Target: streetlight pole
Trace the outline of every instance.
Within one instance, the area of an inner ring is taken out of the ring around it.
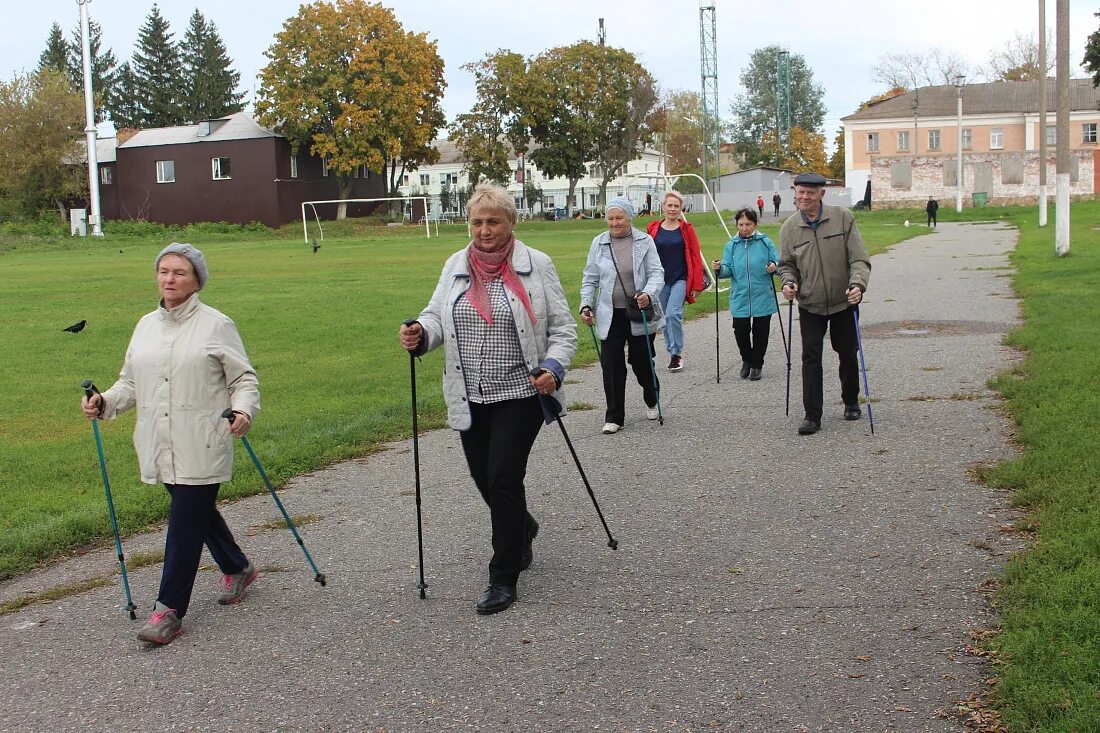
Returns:
[[[962,116],[962,94],[965,78],[961,73],[955,76],[955,86],[957,90],[957,144],[956,191],[956,213],[962,213],[963,189],[963,139]]]
[[[1039,85],[1040,106],[1039,117],[1040,136],[1039,147],[1039,207],[1038,222],[1040,227],[1047,226],[1047,208],[1048,190],[1047,169],[1048,165],[1047,122],[1048,100],[1047,81],[1046,24],[1046,9],[1045,0],[1039,0],[1039,30],[1038,49],[1040,74]]]
[[[89,200],[90,210],[88,219],[92,236],[102,236],[98,164],[96,147],[97,129],[95,123],[91,71],[90,32],[89,25],[88,4],[92,0],[76,0],[80,8],[81,22],[82,59],[86,121],[87,158],[89,182]]]

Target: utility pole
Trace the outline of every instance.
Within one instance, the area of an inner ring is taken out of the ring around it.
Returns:
[[[964,74],[957,74],[955,78],[955,85],[957,92],[957,133],[956,188],[956,212],[961,214],[963,206],[964,171],[963,166],[963,138],[962,115],[962,94],[965,78]]]
[[[96,147],[97,131],[95,122],[92,83],[88,3],[92,0],[76,0],[80,8],[81,28],[82,58],[86,120],[85,132],[86,136],[88,172],[89,180],[89,200],[90,210],[88,219],[92,236],[102,236],[98,164]]]
[[[1045,0],[1038,0],[1039,8],[1039,30],[1038,51],[1040,75],[1039,84],[1039,94],[1040,98],[1039,117],[1040,136],[1039,149],[1039,212],[1038,219],[1040,227],[1045,227],[1047,223],[1047,162],[1048,156],[1047,135],[1047,108],[1048,104],[1047,91],[1046,18],[1046,5]]]
[[[1057,155],[1056,178],[1056,255],[1061,256],[1068,255],[1070,248],[1070,148],[1069,113],[1069,0],[1056,0],[1056,143]]]
[[[598,41],[600,46],[605,46],[606,35],[604,22],[604,18],[599,18],[599,22]]]

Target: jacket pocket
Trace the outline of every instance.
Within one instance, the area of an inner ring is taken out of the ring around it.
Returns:
[[[228,475],[230,471],[232,450],[232,436],[228,429],[228,421],[221,418],[217,410],[180,410],[174,417],[172,445],[178,479],[194,479]]]

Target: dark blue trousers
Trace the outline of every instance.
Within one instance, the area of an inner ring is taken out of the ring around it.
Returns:
[[[186,614],[201,558],[204,543],[222,572],[226,574],[240,573],[247,565],[248,561],[217,508],[216,502],[220,484],[202,485],[178,485],[164,484],[172,499],[165,548],[165,557],[158,599],[165,606],[175,609],[180,619]]]

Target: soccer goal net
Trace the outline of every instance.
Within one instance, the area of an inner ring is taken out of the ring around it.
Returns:
[[[301,203],[304,241],[309,244],[307,207],[312,211],[319,233],[319,240],[324,241],[323,228],[317,209],[317,205],[334,204],[346,204],[380,202],[401,201],[409,205],[413,201],[422,201],[424,214],[416,224],[423,223],[426,238],[431,238],[431,223],[435,223],[435,236],[439,237],[438,224],[438,219],[430,218],[427,214],[429,203],[428,197],[420,196],[403,196],[401,197],[369,198],[359,198],[332,200],[325,200],[305,201]],[[409,207],[403,206],[403,210]]]

